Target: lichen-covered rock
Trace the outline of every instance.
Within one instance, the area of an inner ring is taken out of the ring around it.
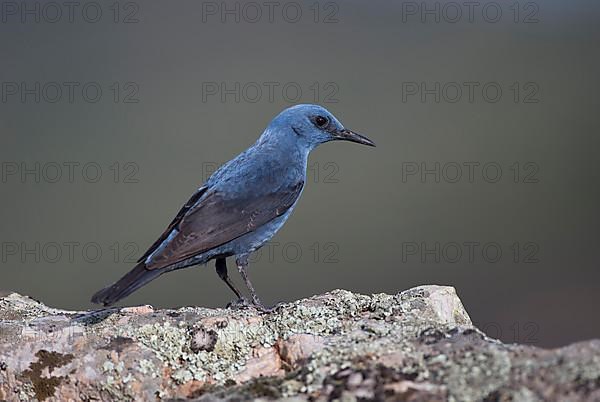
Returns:
[[[324,400],[471,401],[600,401],[600,341],[590,341],[555,350],[545,350],[528,346],[506,345],[487,337],[473,326],[453,288],[437,286],[422,286],[393,295],[378,294],[369,296],[339,290],[281,306],[274,313],[264,314],[248,308],[235,310],[188,307],[172,310],[155,310],[150,306],[105,309],[96,311],[67,311],[50,308],[31,299],[12,292],[0,297],[0,401],[57,400],[208,400],[284,399],[289,401]]]

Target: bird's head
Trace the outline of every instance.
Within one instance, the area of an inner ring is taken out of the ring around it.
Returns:
[[[370,146],[376,146],[371,140],[362,135],[345,128],[330,112],[321,106],[309,104],[301,104],[286,109],[279,114],[272,122],[270,127],[293,133],[293,137],[308,148],[312,149],[322,143],[338,140],[349,141]]]

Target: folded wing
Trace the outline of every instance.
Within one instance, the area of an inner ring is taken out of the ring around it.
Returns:
[[[275,192],[265,194],[246,196],[239,198],[231,198],[217,191],[212,191],[204,187],[200,188],[181,209],[175,218],[160,237],[140,259],[139,262],[148,259],[145,265],[148,270],[160,269],[180,262],[224,244],[253,231],[272,220],[284,214],[295,202],[299,196],[304,184],[302,180],[292,185],[279,189]]]

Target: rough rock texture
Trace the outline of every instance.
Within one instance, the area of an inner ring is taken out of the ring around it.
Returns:
[[[340,290],[285,305],[269,315],[250,309],[232,310],[189,307],[172,310],[156,310],[148,306],[81,312],[54,309],[13,292],[0,297],[0,400],[207,400],[285,399],[291,401],[311,400],[478,401],[600,401],[600,340],[589,341],[554,350],[545,350],[529,346],[506,345],[487,337],[474,326],[452,287],[422,286],[393,295],[379,294],[367,296]]]

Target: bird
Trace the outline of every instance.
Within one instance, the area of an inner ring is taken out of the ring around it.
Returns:
[[[269,124],[254,144],[218,169],[199,187],[182,207],[161,235],[138,260],[134,268],[113,284],[102,289],[93,295],[91,301],[106,306],[112,305],[164,273],[192,266],[205,264],[214,259],[216,272],[220,278],[231,290],[242,305],[254,306],[257,310],[272,311],[261,302],[248,276],[248,261],[250,254],[267,243],[285,223],[294,209],[305,186],[309,153],[320,144],[332,141],[348,141],[374,147],[375,143],[365,136],[344,127],[336,117],[321,105],[299,104],[282,110]],[[228,275],[226,259],[233,256],[252,301],[246,300]]]

